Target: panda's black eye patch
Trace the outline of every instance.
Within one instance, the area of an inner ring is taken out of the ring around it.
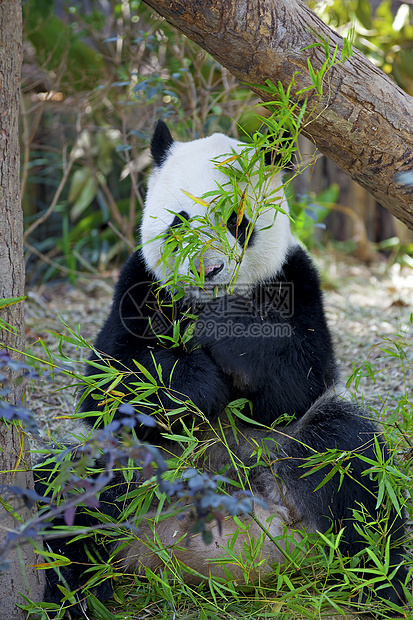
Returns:
[[[237,228],[237,215],[234,211],[227,221],[227,228],[230,233],[234,236],[242,247],[244,247],[246,240],[247,232],[247,228],[250,222],[244,215]],[[253,245],[254,239],[255,230],[251,230],[249,238],[248,243],[249,246]]]
[[[168,228],[165,234],[167,239],[171,239],[173,236],[173,231],[175,228],[179,228],[183,224],[184,220],[189,221],[190,217],[187,212],[183,211],[182,211],[178,214],[176,214],[171,224]],[[177,245],[173,248],[173,252],[176,252],[178,249],[178,245]]]
[[[181,225],[183,219],[189,221],[190,217],[187,212],[183,211],[176,215],[175,216],[169,228],[173,228],[177,227]]]

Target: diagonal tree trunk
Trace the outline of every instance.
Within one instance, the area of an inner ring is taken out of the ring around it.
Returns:
[[[23,217],[20,198],[20,164],[19,127],[20,79],[22,56],[22,21],[20,0],[0,0],[0,299],[23,296],[24,289]],[[7,559],[9,566],[8,570],[0,570],[0,620],[24,620],[27,614],[16,607],[16,603],[25,604],[20,592],[38,602],[42,596],[42,582],[41,573],[33,568],[36,558],[32,547],[28,544],[11,552]],[[24,488],[33,488],[33,477],[30,468],[30,460],[24,434],[15,427],[9,427],[0,421],[0,484],[15,485]],[[17,332],[0,331],[0,348],[5,346],[22,350],[24,346],[24,327],[23,304],[19,303],[4,309],[1,313],[1,318],[15,327]],[[33,513],[22,506],[22,500],[18,499],[10,505],[16,513],[17,520],[0,504],[0,544],[7,532],[30,518]],[[8,384],[15,388],[9,398],[13,404],[21,404],[23,386],[13,385],[13,375]]]
[[[373,195],[384,206],[409,227],[413,229],[413,98],[406,94],[383,72],[371,64],[361,52],[354,50],[353,55],[342,64],[331,69],[325,77],[322,101],[313,94],[310,98],[306,118],[309,122],[304,133],[315,142],[320,151],[332,159],[350,176]],[[143,0],[191,39],[196,42],[227,68],[241,81],[251,85],[262,84],[268,79],[275,83],[280,81],[286,89],[294,78],[295,84],[291,92],[293,100],[300,101],[304,97],[297,92],[311,85],[307,58],[317,72],[326,60],[323,47],[307,47],[322,40],[328,43],[331,57],[337,45],[340,59],[343,46],[342,38],[325,24],[300,0],[199,0],[193,3],[186,0]],[[255,86],[249,86],[268,102],[272,97]],[[403,171],[410,172],[402,184],[396,175]]]

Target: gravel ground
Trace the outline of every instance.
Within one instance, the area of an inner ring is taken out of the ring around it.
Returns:
[[[358,399],[364,398],[366,405],[374,408],[377,414],[385,416],[395,407],[402,396],[411,397],[409,389],[413,382],[413,325],[412,321],[413,305],[413,269],[395,264],[389,267],[385,261],[378,261],[368,267],[350,259],[341,257],[335,258],[329,255],[319,265],[326,289],[325,296],[327,316],[333,335],[337,357],[344,381],[352,374],[354,365],[358,367],[367,361],[374,369],[374,379],[362,378],[356,395]],[[350,390],[354,391],[354,383]]]
[[[314,256],[322,276],[327,314],[344,380],[352,373],[353,364],[359,366],[366,360],[375,367],[375,381],[365,378],[361,379],[357,397],[364,397],[366,404],[374,406],[379,415],[386,416],[412,383],[413,373],[413,353],[412,340],[413,326],[410,322],[410,317],[413,312],[413,270],[396,264],[389,267],[386,262],[378,260],[369,266],[363,265],[348,257],[338,256],[330,251],[326,254]],[[59,353],[59,339],[45,330],[60,333],[65,329],[61,320],[88,340],[93,341],[110,308],[112,288],[118,273],[113,272],[100,279],[78,278],[75,286],[65,283],[44,285],[29,292],[26,307],[26,334],[30,352],[45,357],[42,347],[36,342],[40,337],[54,355]],[[27,387],[27,405],[34,410],[45,434],[51,429],[59,434],[73,424],[64,417],[70,415],[74,407],[74,389],[67,376],[58,373],[53,380],[40,378]],[[379,349],[396,335],[396,342],[404,341],[404,360],[386,355]],[[77,350],[72,346],[65,345],[65,349],[73,359],[79,360],[87,354],[86,350]],[[82,363],[74,365],[76,370],[82,371]]]

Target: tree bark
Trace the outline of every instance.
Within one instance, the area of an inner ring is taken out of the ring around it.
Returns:
[[[22,56],[22,21],[20,0],[1,0],[0,5],[0,299],[22,296],[24,291],[23,217],[20,198],[20,162],[19,129],[20,80]],[[27,614],[16,607],[16,603],[25,604],[19,592],[37,601],[42,597],[42,573],[32,568],[37,560],[32,546],[27,544],[11,552],[8,558],[10,570],[0,571],[0,620],[24,620]],[[33,479],[25,436],[21,430],[0,422],[0,484],[16,485],[23,488],[33,488]],[[18,303],[2,310],[1,318],[15,327],[17,332],[0,331],[0,348],[9,347],[22,350],[24,346],[24,326],[23,303]],[[10,503],[18,516],[17,520],[0,505],[0,544],[7,532],[30,518],[33,513],[22,506],[22,499]],[[12,404],[21,404],[23,386],[13,385],[13,374],[8,385],[14,388],[10,398]]]
[[[373,195],[384,206],[409,227],[413,229],[413,182],[397,183],[397,173],[404,171],[413,172],[413,99],[399,88],[387,75],[377,68],[358,50],[354,50],[352,56],[342,64],[331,69],[325,77],[323,95],[321,101],[314,92],[309,97],[304,134],[315,142],[320,151],[332,159],[350,176]],[[279,80],[286,89],[294,78],[295,84],[291,91],[293,101],[302,101],[304,97],[297,92],[311,85],[307,62],[307,58],[316,72],[326,60],[323,47],[307,47],[322,40],[328,43],[331,57],[337,45],[340,59],[343,46],[343,38],[327,26],[300,0],[199,0],[193,3],[186,0],[143,0],[191,39],[200,45],[242,82],[246,83],[267,102],[273,97],[254,85],[264,85],[267,78],[276,84]]]

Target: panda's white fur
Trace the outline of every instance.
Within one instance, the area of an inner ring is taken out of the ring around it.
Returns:
[[[161,259],[161,253],[164,242],[162,236],[167,230],[174,215],[184,211],[191,217],[204,215],[206,207],[190,198],[185,191],[198,199],[220,185],[228,186],[229,179],[216,164],[222,162],[245,149],[246,145],[217,132],[209,137],[196,140],[189,143],[173,142],[162,166],[156,166],[150,175],[141,228],[142,250],[147,267],[160,281],[166,281],[165,266]],[[257,237],[253,252],[249,249],[245,254],[238,272],[233,293],[241,289],[244,293],[247,285],[265,280],[279,272],[290,247],[297,243],[291,232],[288,211],[288,205],[283,189],[282,174],[279,172],[268,178],[258,197],[254,193],[254,181],[248,187],[249,197],[253,208],[265,192],[280,211],[271,206],[266,209],[261,209],[254,228]],[[203,253],[204,268],[224,263],[224,267],[209,286],[218,288],[220,293],[224,294],[226,285],[231,281],[236,267],[235,259],[231,262],[225,252],[219,251],[219,240]],[[180,274],[185,275],[190,273],[189,261],[187,257],[180,266]],[[191,289],[191,293],[200,295],[208,289],[208,281],[202,289]],[[236,245],[236,239],[227,231],[228,244]],[[241,185],[239,190],[243,191],[245,186]]]

